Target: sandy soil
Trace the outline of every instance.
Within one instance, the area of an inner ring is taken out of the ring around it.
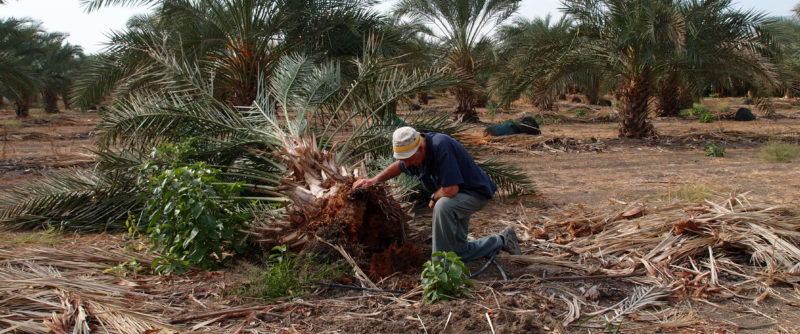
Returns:
[[[510,110],[490,114],[480,108],[482,124],[469,126],[467,133],[489,148],[488,153],[519,164],[534,181],[540,194],[511,197],[502,195],[473,217],[472,236],[477,237],[497,232],[507,225],[535,228],[538,222],[576,215],[589,216],[619,211],[633,203],[665,203],[675,199],[685,189],[711,190],[717,198],[727,198],[729,194],[747,192],[746,198],[754,202],[800,205],[800,183],[798,163],[766,163],[760,157],[760,147],[771,138],[779,138],[797,144],[800,140],[800,108],[782,99],[776,120],[760,118],[752,122],[725,120],[704,124],[694,119],[663,118],[654,120],[659,137],[639,140],[617,138],[617,123],[605,121],[591,121],[612,113],[611,108],[561,103],[559,113],[538,112],[521,103]],[[618,302],[632,291],[632,284],[612,279],[499,285],[492,283],[500,277],[494,268],[489,268],[479,279],[473,298],[432,305],[418,303],[419,294],[399,297],[322,288],[307,302],[284,302],[292,305],[280,320],[264,320],[260,329],[269,332],[304,333],[332,332],[351,333],[444,332],[495,333],[601,333],[609,328],[590,323],[574,322],[566,327],[560,323],[569,309],[555,292],[578,294],[595,286],[601,293],[601,304],[607,306]],[[90,150],[94,134],[93,128],[100,118],[96,113],[66,112],[52,116],[35,112],[29,120],[15,120],[11,110],[0,110],[0,146],[0,192],[13,186],[23,186],[55,168],[91,168]],[[800,306],[770,297],[758,306],[751,301],[734,298],[701,303],[677,298],[670,301],[672,313],[657,315],[662,318],[690,317],[695,325],[681,328],[652,327],[647,315],[627,317],[620,332],[752,333],[800,331]],[[536,115],[560,120],[543,125],[541,136],[516,135],[499,137],[481,137],[484,126],[528,115]],[[509,256],[501,256],[500,261],[511,278],[528,278],[554,275],[552,267],[515,264]],[[429,210],[420,210],[411,223],[416,239],[429,244]],[[70,236],[72,247],[100,239],[103,247],[120,247],[118,239],[93,236]],[[711,158],[704,154],[703,147],[713,141],[726,146],[724,158]],[[224,297],[227,281],[237,276],[228,272],[227,278],[208,282],[209,288]],[[222,309],[233,307],[239,302],[217,298],[212,301],[203,299],[203,305]],[[425,108],[447,109],[449,101],[437,99]],[[739,99],[707,101],[735,107]],[[780,294],[797,297],[789,287],[776,287]],[[576,117],[573,111],[582,108],[589,111],[587,115]],[[0,249],[25,246],[0,244]],[[474,270],[482,264],[470,262],[469,267]],[[522,243],[523,254],[531,249]]]

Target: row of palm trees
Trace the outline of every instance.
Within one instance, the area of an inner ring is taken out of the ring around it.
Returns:
[[[4,97],[12,100],[15,105],[15,112],[18,117],[27,117],[32,102],[40,95],[44,101],[45,112],[58,113],[58,101],[62,98],[66,108],[70,107],[68,92],[74,76],[78,71],[83,60],[83,54],[80,47],[66,43],[64,34],[44,31],[40,24],[24,19],[9,18],[0,21],[0,98]]]
[[[260,77],[268,77],[280,57],[297,52],[312,55],[318,60],[340,60],[346,80],[354,71],[347,60],[361,53],[364,39],[369,34],[381,35],[384,55],[404,56],[404,62],[414,69],[432,66],[463,74],[468,78],[452,88],[457,102],[454,118],[464,121],[475,121],[477,100],[492,96],[505,105],[524,95],[541,108],[551,108],[556,97],[568,91],[582,92],[595,104],[603,95],[612,94],[621,101],[621,136],[638,137],[654,134],[648,118],[653,98],[660,115],[673,116],[710,89],[734,88],[766,96],[777,89],[787,93],[797,88],[797,39],[800,29],[796,19],[771,19],[758,12],[732,9],[730,0],[564,0],[564,17],[553,23],[549,17],[530,20],[519,19],[501,26],[518,8],[520,0],[403,0],[395,5],[393,18],[382,17],[370,8],[371,2],[356,0],[317,1],[305,0],[232,0],[222,1],[88,0],[83,3],[89,11],[112,5],[152,5],[155,14],[133,18],[125,31],[112,33],[108,48],[75,81],[73,100],[83,107],[96,104],[106,97],[161,89],[165,83],[156,79],[164,68],[153,58],[156,53],[169,52],[199,68],[213,79],[216,96],[233,105],[249,105],[255,97]],[[63,34],[43,32],[38,24],[10,18],[2,23],[3,34],[8,34],[0,48],[0,88],[18,105],[18,115],[24,116],[37,88],[44,97],[48,111],[55,111],[54,93],[64,94],[74,79],[69,70],[77,68],[82,55],[79,48],[63,43]],[[494,40],[489,34],[498,27]]]

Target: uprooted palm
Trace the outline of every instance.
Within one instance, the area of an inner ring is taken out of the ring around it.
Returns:
[[[351,193],[349,185],[355,176],[353,166],[368,156],[388,156],[391,148],[389,137],[395,126],[383,111],[411,92],[450,85],[454,81],[442,72],[408,73],[390,61],[367,54],[355,63],[360,72],[357,79],[345,86],[341,82],[338,67],[334,64],[315,65],[304,56],[288,56],[281,59],[271,80],[262,82],[262,89],[253,105],[235,108],[214,98],[198,68],[177,61],[167,53],[161,56],[162,63],[168,69],[169,90],[121,100],[112,107],[99,125],[98,154],[100,161],[96,174],[67,184],[68,178],[57,178],[43,183],[35,194],[19,188],[3,199],[0,218],[6,228],[30,228],[49,224],[81,231],[120,230],[128,211],[140,211],[141,203],[135,199],[145,191],[137,186],[139,166],[151,159],[146,152],[162,142],[183,142],[192,137],[195,152],[185,158],[187,163],[201,161],[220,170],[223,182],[244,182],[242,197],[265,204],[250,213],[253,222],[249,231],[268,248],[279,242],[301,247],[321,234],[328,239],[335,238],[362,245],[365,251],[376,252],[403,240],[402,227],[407,218],[401,205],[382,187],[362,193]],[[421,129],[453,133],[459,130],[444,116],[416,115],[405,120]],[[495,182],[512,190],[526,187],[525,178],[520,172],[501,167]],[[380,159],[370,159],[365,163],[378,170]],[[380,230],[386,235],[379,238],[369,235],[369,230]],[[388,224],[394,228],[374,228],[373,223]],[[363,167],[358,175],[366,174]]]

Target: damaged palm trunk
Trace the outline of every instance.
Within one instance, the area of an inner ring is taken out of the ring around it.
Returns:
[[[319,239],[342,246],[362,267],[370,268],[370,275],[377,278],[387,276],[395,272],[415,272],[422,264],[419,248],[406,241],[409,217],[406,205],[393,196],[386,185],[374,186],[352,190],[352,185],[356,178],[352,170],[337,165],[334,154],[328,151],[319,150],[315,138],[304,137],[284,138],[283,144],[284,150],[278,153],[287,168],[279,188],[292,202],[287,206],[288,220],[281,222],[271,222],[255,229],[261,236],[261,242],[266,246],[284,244],[295,250],[315,249],[320,246]],[[362,168],[361,175],[366,174]]]

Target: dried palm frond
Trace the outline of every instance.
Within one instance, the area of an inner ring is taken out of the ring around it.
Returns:
[[[766,284],[774,280],[797,282],[791,277],[800,259],[800,216],[796,207],[755,204],[740,195],[718,203],[708,202],[699,205],[694,203],[677,203],[643,209],[640,215],[625,219],[625,214],[617,212],[591,217],[545,222],[543,235],[549,236],[551,242],[535,242],[533,246],[551,254],[549,259],[541,258],[540,262],[586,272],[598,270],[606,274],[647,273],[649,279],[633,278],[627,279],[638,284],[655,284],[682,288],[689,296],[700,297],[716,292],[735,291],[741,296],[744,286],[753,291],[759,282]],[[552,241],[562,241],[563,245],[551,248]],[[742,261],[741,253],[750,256]],[[725,280],[720,276],[723,272],[727,274]]]

